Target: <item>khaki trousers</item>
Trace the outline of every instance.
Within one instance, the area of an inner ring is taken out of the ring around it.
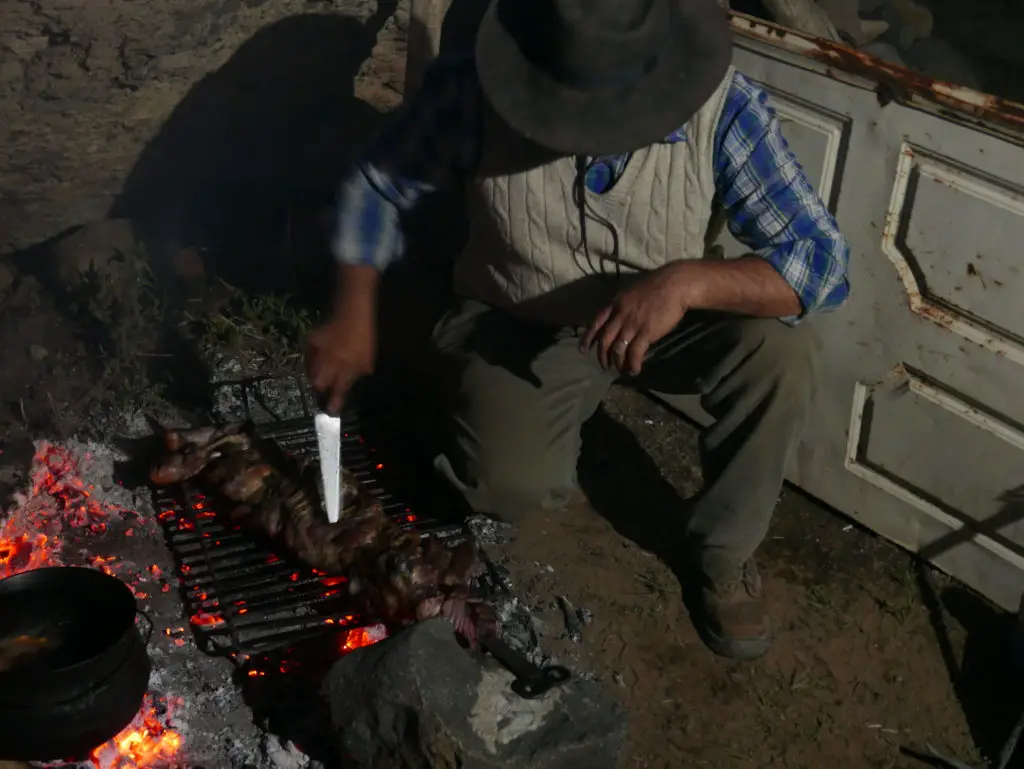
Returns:
[[[703,408],[717,420],[700,438],[705,488],[685,513],[681,499],[679,531],[680,545],[690,548],[706,578],[718,583],[738,578],[740,567],[764,540],[790,455],[799,439],[814,392],[820,343],[809,324],[788,327],[776,320],[694,313],[652,351],[640,376],[628,383],[653,392],[669,403],[699,393]],[[496,514],[513,521],[539,509],[563,508],[574,493],[583,422],[593,415],[618,375],[601,368],[594,354],[584,355],[578,349],[580,329],[535,326],[476,301],[463,300],[437,324],[434,337],[446,373],[453,432],[450,448],[436,460],[438,469],[458,488],[475,511]]]

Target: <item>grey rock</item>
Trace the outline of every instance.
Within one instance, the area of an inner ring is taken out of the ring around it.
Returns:
[[[577,766],[593,769],[615,769],[626,747],[626,711],[594,682],[575,679],[535,700],[524,700],[510,690],[512,676],[490,659],[468,653],[456,641],[450,625],[442,620],[432,620],[410,627],[385,642],[353,652],[337,662],[328,675],[323,689],[343,751],[359,768],[420,769],[556,769]]]

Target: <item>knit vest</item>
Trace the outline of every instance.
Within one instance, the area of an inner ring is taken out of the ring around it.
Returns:
[[[672,144],[660,143],[634,152],[624,171],[611,189],[601,195],[585,191],[588,210],[596,215],[586,218],[587,250],[582,247],[579,209],[573,195],[576,168],[574,158],[564,157],[537,164],[536,154],[493,117],[486,119],[480,168],[468,192],[470,237],[454,268],[454,293],[512,312],[528,320],[551,325],[586,325],[632,278],[676,260],[702,258],[715,195],[714,156],[715,133],[733,77],[732,67],[714,93],[685,126],[686,140]],[[618,237],[618,251],[613,251],[612,226]]]

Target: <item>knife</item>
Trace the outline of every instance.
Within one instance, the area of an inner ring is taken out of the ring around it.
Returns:
[[[317,412],[314,418],[315,431],[317,436],[324,502],[329,523],[335,523],[339,520],[342,490],[341,423],[340,416],[332,416],[324,412]]]

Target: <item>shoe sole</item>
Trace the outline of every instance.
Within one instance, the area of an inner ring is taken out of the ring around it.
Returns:
[[[759,638],[741,639],[734,639],[721,637],[703,623],[697,622],[695,627],[701,640],[713,653],[725,658],[741,661],[750,661],[760,658],[771,649],[773,642],[771,630],[764,636]]]

